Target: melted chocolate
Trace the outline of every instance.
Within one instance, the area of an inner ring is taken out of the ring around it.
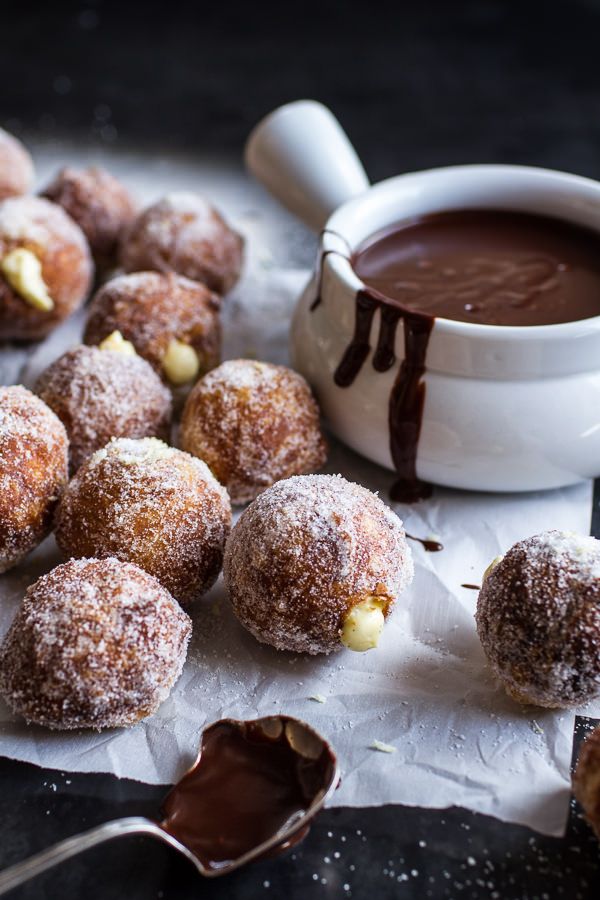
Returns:
[[[372,364],[377,371],[386,371],[396,363],[395,341],[398,322],[403,319],[405,353],[390,395],[388,413],[391,455],[398,477],[391,490],[391,498],[398,502],[412,503],[431,495],[431,486],[419,480],[416,473],[416,457],[425,396],[425,385],[422,379],[425,368],[426,349],[434,321],[432,317],[403,308],[370,290],[357,292],[354,334],[334,374],[334,382],[341,387],[349,387],[359,373],[371,350],[370,335],[375,312],[380,309],[380,329]]]
[[[389,228],[371,237],[348,259],[366,287],[357,293],[354,334],[333,376],[339,387],[350,387],[371,353],[370,336],[375,314],[379,309],[379,332],[371,363],[376,371],[384,372],[396,365],[395,341],[398,324],[403,320],[404,356],[390,394],[388,412],[391,455],[398,477],[390,492],[394,501],[411,503],[431,495],[431,486],[417,479],[416,462],[425,398],[424,376],[428,343],[436,317],[496,325],[528,326],[573,321],[600,315],[600,236],[590,230],[554,219],[511,211],[461,210],[433,214]],[[320,304],[324,259],[328,251],[322,257],[318,294],[310,309]]]
[[[321,303],[322,299],[322,291],[325,266],[325,260],[330,255],[336,254],[346,258],[350,258],[351,251],[348,243],[345,238],[336,232],[325,228],[321,235],[327,234],[331,234],[344,243],[347,248],[347,254],[342,254],[339,250],[332,249],[324,251],[321,255],[319,263],[318,284],[316,296],[310,308],[311,311],[315,310]]]
[[[481,590],[481,586],[479,585],[467,583],[464,583],[460,586],[467,589],[476,590],[478,591]]]
[[[412,535],[406,532],[406,537],[411,540],[418,542],[422,545],[427,552],[438,552],[443,550],[444,548],[443,544],[437,541],[428,539],[423,539]]]
[[[317,748],[319,755],[305,755],[289,726],[294,721],[282,716],[271,721],[282,725],[266,732],[261,723],[221,721],[204,731],[199,759],[195,765],[170,792],[163,805],[163,828],[181,842],[209,869],[219,869],[258,847],[307,811],[333,776],[336,760],[326,746]],[[293,827],[277,850],[281,851],[302,838],[308,829],[304,825],[295,832]],[[311,750],[316,746],[313,738]]]
[[[408,308],[431,316],[484,324],[526,326],[562,323],[600,315],[600,235],[588,229],[555,219],[518,212],[486,210],[461,210],[438,213],[394,226],[374,235],[355,252],[352,258],[353,269],[367,286]]]

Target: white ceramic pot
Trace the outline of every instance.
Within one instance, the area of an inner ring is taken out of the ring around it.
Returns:
[[[331,112],[313,101],[302,101],[277,110],[255,128],[247,147],[247,164],[276,196],[313,228],[321,228],[321,265],[299,300],[292,329],[293,364],[311,383],[333,432],[350,447],[379,464],[393,469],[389,428],[389,396],[405,351],[402,322],[395,337],[396,364],[385,373],[374,370],[372,350],[349,387],[336,386],[333,376],[355,332],[356,294],[364,287],[348,262],[348,253],[380,229],[406,219],[438,211],[471,208],[509,209],[559,218],[600,231],[600,183],[574,175],[531,167],[486,165],[457,166],[401,175],[370,187],[359,161]],[[442,485],[475,490],[518,491],[559,487],[600,475],[600,317],[562,324],[522,327],[483,325],[436,318],[426,354],[425,401],[416,462],[419,478]],[[371,349],[376,341],[380,325],[378,309],[371,324]],[[322,301],[311,310],[318,293]]]

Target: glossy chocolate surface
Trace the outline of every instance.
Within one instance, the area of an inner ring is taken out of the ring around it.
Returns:
[[[302,724],[283,716],[255,722],[220,721],[204,731],[198,761],[171,791],[164,802],[162,827],[188,848],[208,870],[222,869],[291,826],[281,850],[290,845],[293,826],[330,784],[335,770],[335,759],[327,744]]]
[[[432,316],[482,324],[524,326],[555,324],[589,318],[600,314],[600,235],[588,229],[555,219],[518,212],[486,210],[459,210],[433,214],[397,225],[374,235],[355,252],[352,258],[353,268],[366,285],[406,308]]]

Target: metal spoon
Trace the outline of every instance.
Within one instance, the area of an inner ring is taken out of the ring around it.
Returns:
[[[339,781],[339,772],[335,755],[329,745],[317,732],[301,721],[285,716],[272,716],[248,722],[226,719],[215,723],[203,732],[199,753],[195,763],[171,791],[165,801],[167,817],[160,823],[144,817],[129,817],[107,822],[88,831],[59,842],[46,850],[0,872],[0,896],[55,865],[89,848],[124,835],[143,834],[157,838],[175,849],[194,864],[200,875],[210,878],[226,874],[258,858],[281,852],[304,837],[312,820],[335,790]],[[203,750],[208,761],[210,742],[228,734],[239,743],[249,736],[255,753],[261,753],[261,741],[265,749],[277,746],[292,761],[296,759],[296,770],[306,794],[307,806],[291,814],[286,821],[264,840],[232,859],[220,859],[214,863],[201,857],[175,836],[178,828],[174,806],[179,788],[189,786],[196,776],[214,775],[203,770]]]

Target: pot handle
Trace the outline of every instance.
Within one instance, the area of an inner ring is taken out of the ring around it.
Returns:
[[[369,188],[369,181],[357,154],[339,123],[330,110],[320,103],[310,100],[300,100],[279,107],[259,122],[250,134],[245,147],[245,162],[252,174],[285,206],[313,230],[321,231],[332,213],[342,204]]]

